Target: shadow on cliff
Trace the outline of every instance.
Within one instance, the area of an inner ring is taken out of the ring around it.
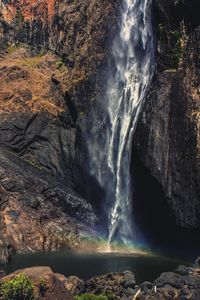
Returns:
[[[179,1],[172,12],[174,13],[174,19],[179,22],[183,19],[184,19],[185,23],[188,24],[191,29],[195,29],[200,23],[199,13],[200,9],[200,4],[199,0],[187,0],[185,1]]]
[[[92,206],[94,209],[99,221],[96,225],[96,229],[99,235],[103,236],[107,236],[108,227],[107,212],[107,208],[105,202],[105,192],[103,188],[99,185],[98,181],[95,177],[91,175],[89,167],[89,153],[85,141],[87,139],[87,135],[85,136],[86,131],[84,122],[83,124],[77,126],[77,132],[75,145],[76,149],[76,159],[77,163],[76,167],[74,171],[74,187],[75,191],[92,204]]]
[[[168,205],[162,187],[155,178],[151,175],[149,171],[142,163],[137,152],[134,149],[132,155],[131,171],[133,175],[134,189],[133,204],[134,220],[137,225],[139,230],[145,238],[146,245],[153,251],[160,254],[185,259],[195,259],[199,254],[200,250],[199,235],[199,231],[194,229],[192,230],[180,228],[176,224],[173,214]]]

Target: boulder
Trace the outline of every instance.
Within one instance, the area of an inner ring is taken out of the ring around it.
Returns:
[[[95,277],[90,279],[85,282],[85,293],[101,294],[102,293],[112,293],[120,299],[122,299],[122,297],[126,297],[127,293],[128,295],[132,294],[134,287],[135,289],[136,282],[135,277],[133,273],[129,271],[124,271],[126,272],[116,273],[110,273],[103,276]]]
[[[66,288],[73,296],[84,293],[84,285],[85,285],[84,281],[79,278],[75,276],[71,276],[66,278],[64,275],[60,274],[57,273],[56,275],[59,280],[64,284]]]
[[[33,281],[35,294],[40,298],[37,299],[52,300],[56,300],[54,299],[63,300],[72,300],[73,298],[70,292],[68,291],[63,283],[49,267],[35,267],[18,270],[16,272],[9,274],[11,275],[6,276],[2,279],[4,282],[11,279],[15,278],[18,274],[23,274],[28,277]],[[45,284],[45,292],[40,297],[39,288],[41,280],[46,283]]]

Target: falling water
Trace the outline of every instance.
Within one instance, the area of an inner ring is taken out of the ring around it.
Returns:
[[[105,99],[101,99],[101,113],[99,112],[100,119],[96,124],[90,131],[88,146],[90,158],[90,172],[96,179],[105,192],[105,196],[108,206],[109,231],[108,235],[109,245],[113,242],[117,241],[127,244],[134,241],[134,233],[132,205],[132,187],[130,172],[130,165],[133,137],[137,122],[153,72],[154,58],[153,32],[151,14],[151,0],[123,0],[120,31],[114,40],[112,51],[112,68],[108,71],[107,88]]]

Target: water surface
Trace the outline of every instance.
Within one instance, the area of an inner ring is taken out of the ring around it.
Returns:
[[[21,254],[17,254],[9,264],[4,267],[5,272],[8,274],[18,269],[35,266],[50,266],[54,271],[68,276],[75,275],[85,280],[95,276],[105,274],[109,272],[118,272],[128,270],[132,271],[136,277],[137,283],[140,283],[144,281],[152,281],[163,272],[172,271],[183,262],[173,259],[156,256],[147,255],[119,254],[101,254],[96,253],[91,254],[75,253],[64,251],[59,251],[61,252],[49,253]]]

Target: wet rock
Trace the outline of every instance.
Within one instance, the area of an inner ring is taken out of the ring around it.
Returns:
[[[181,265],[176,269],[176,273],[177,273],[183,276],[186,275],[190,274],[192,272],[192,268],[191,267],[187,267],[183,265]]]
[[[14,256],[15,250],[11,244],[5,242],[4,245],[1,241],[0,252],[0,264],[5,264],[11,261],[13,254]],[[0,272],[0,276],[2,276],[3,272],[2,275]]]
[[[6,274],[5,273],[3,270],[0,270],[0,278],[1,280],[4,276],[5,277]]]
[[[164,273],[159,276],[155,281],[151,283],[149,282],[145,282],[139,285],[134,291],[133,297],[130,299],[145,300],[170,300],[179,299],[183,300],[190,299],[198,300],[200,292],[200,272],[199,268],[195,267],[179,266],[176,271]]]
[[[195,261],[195,266],[200,267],[200,257],[198,257]]]
[[[178,227],[195,229],[199,228],[200,208],[199,172],[200,160],[199,118],[200,106],[199,88],[200,76],[198,59],[200,51],[200,44],[199,40],[200,28],[200,22],[194,27],[191,25],[195,11],[188,17],[190,20],[188,24],[183,14],[189,2],[185,0],[180,6],[174,1],[155,1],[156,6],[155,19],[157,23],[158,57],[158,64],[152,84],[138,124],[134,140],[134,146],[143,165],[160,184],[164,192],[166,202],[169,208],[169,213]],[[172,32],[176,32],[179,40],[184,41],[177,60],[177,51],[175,44],[177,40],[172,37]],[[197,5],[197,1],[194,1],[192,5]],[[184,28],[181,26],[184,21]]]
[[[153,289],[153,284],[150,282],[144,282],[138,286],[142,289],[141,290],[146,292],[147,291],[150,289]]]
[[[129,289],[128,287],[125,291],[125,296],[128,298],[133,297],[131,296],[135,295],[135,290],[129,287]]]

